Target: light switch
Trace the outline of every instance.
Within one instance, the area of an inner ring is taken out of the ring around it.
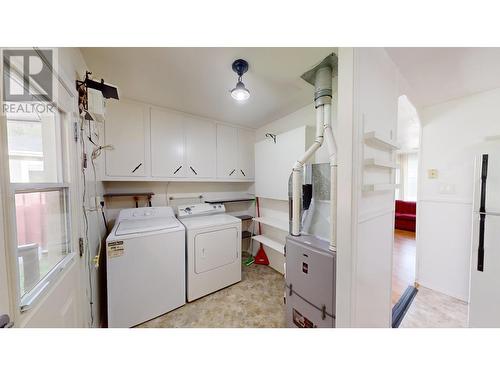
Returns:
[[[431,179],[437,179],[438,177],[438,170],[436,169],[429,169],[428,172],[428,178]]]
[[[451,184],[445,183],[439,185],[439,193],[442,194],[451,195],[456,193],[456,191],[455,184]]]

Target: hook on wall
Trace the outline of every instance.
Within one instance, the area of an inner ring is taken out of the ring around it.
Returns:
[[[266,133],[265,136],[267,138],[271,138],[276,145],[277,136],[276,134],[268,133]]]

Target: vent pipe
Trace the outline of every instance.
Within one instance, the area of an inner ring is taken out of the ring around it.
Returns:
[[[331,126],[332,79],[337,70],[337,56],[333,53],[328,56],[319,64],[301,76],[306,81],[315,86],[314,99],[316,111],[316,138],[314,142],[304,154],[295,163],[292,170],[292,213],[291,234],[294,236],[300,236],[301,232],[301,198],[300,194],[301,188],[301,175],[304,165],[307,161],[323,144],[324,139],[326,139],[330,164],[331,178],[331,188],[330,195],[331,205],[330,216],[331,220],[330,227],[330,248],[334,250],[336,243],[336,165],[336,141]]]

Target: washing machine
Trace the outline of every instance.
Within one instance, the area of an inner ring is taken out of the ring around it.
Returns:
[[[144,208],[126,209],[121,211],[111,232],[107,238],[106,243],[107,291],[108,327],[131,327],[177,308],[185,304],[185,228],[176,218],[171,207],[146,207]]]
[[[241,220],[225,213],[225,206],[221,204],[200,203],[191,205],[182,205],[177,207],[178,217],[186,229],[187,281],[187,301],[190,302],[211,293],[233,284],[241,281]]]

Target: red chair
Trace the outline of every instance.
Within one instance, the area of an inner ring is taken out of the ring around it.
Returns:
[[[395,200],[395,228],[398,229],[415,232],[416,224],[416,202],[412,202],[399,200]]]

